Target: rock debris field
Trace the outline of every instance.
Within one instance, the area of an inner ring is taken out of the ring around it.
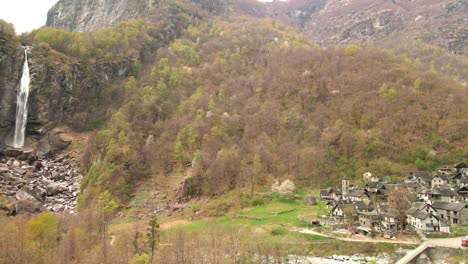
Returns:
[[[73,160],[68,156],[54,156],[42,157],[34,155],[33,152],[28,152],[15,149],[0,149],[0,206],[7,210],[10,215],[46,211],[76,213],[77,198],[82,178]]]

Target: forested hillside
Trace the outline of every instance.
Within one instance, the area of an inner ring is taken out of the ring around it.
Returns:
[[[465,130],[467,122],[466,89],[460,81],[466,74],[466,59],[446,54],[442,49],[421,45],[431,56],[432,63],[419,54],[401,54],[397,51],[355,45],[323,49],[314,45],[304,36],[278,22],[245,17],[192,23],[181,38],[160,49],[146,60],[125,83],[115,89],[122,92],[123,103],[115,111],[105,126],[97,132],[87,149],[85,168],[88,172],[82,184],[82,204],[108,189],[121,204],[129,202],[134,185],[157,174],[166,177],[183,172],[187,174],[189,188],[184,188],[181,198],[206,194],[220,194],[235,188],[244,188],[249,190],[268,189],[274,179],[292,179],[301,187],[321,187],[337,183],[344,174],[359,180],[363,172],[369,171],[378,177],[389,180],[399,179],[413,169],[430,170],[439,165],[456,162],[467,155]],[[47,36],[60,30],[45,29],[34,33],[35,41],[48,42]],[[60,43],[49,43],[59,49]],[[91,34],[98,36],[104,32],[99,31]],[[109,30],[119,30],[123,24]],[[140,26],[140,33],[148,29]],[[64,51],[73,56],[74,51]]]

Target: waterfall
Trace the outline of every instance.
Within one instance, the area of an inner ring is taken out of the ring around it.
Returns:
[[[25,132],[27,121],[27,105],[29,93],[30,77],[29,72],[29,68],[27,54],[28,50],[29,49],[25,48],[25,63],[24,61],[23,71],[21,79],[20,88],[18,91],[17,96],[16,119],[15,130],[13,142],[13,147],[17,148],[21,148],[24,146]]]

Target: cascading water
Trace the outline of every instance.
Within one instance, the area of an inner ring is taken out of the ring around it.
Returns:
[[[14,137],[13,142],[13,147],[17,148],[21,148],[24,146],[25,132],[27,121],[27,105],[28,101],[30,80],[28,60],[27,55],[29,49],[25,48],[25,60],[23,68],[23,71],[21,79],[20,88],[17,94],[16,120]]]

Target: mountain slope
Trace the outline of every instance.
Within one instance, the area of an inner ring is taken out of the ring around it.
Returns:
[[[261,3],[254,0],[192,0],[210,13],[218,13],[247,15],[263,18],[269,17],[295,27],[305,33],[315,42],[323,46],[328,46],[340,44],[347,44],[358,41],[372,41],[378,45],[390,45],[404,41],[420,40],[427,43],[442,46],[453,54],[467,54],[468,34],[465,27],[467,19],[468,7],[466,0],[420,0],[416,1],[400,0],[396,1],[380,0],[304,0],[276,1],[269,3]],[[80,1],[60,0],[49,12],[46,26],[75,31],[91,31],[110,26],[125,19],[143,18],[152,13],[151,8],[166,1],[142,0],[124,0],[112,1],[106,0]]]

